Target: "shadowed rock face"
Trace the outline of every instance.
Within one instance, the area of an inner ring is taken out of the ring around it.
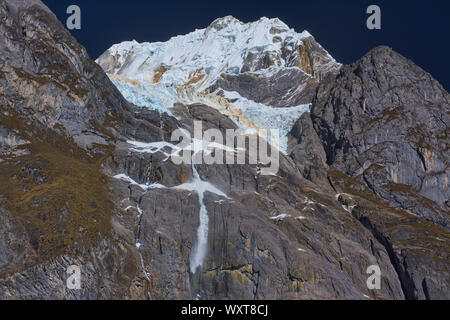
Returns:
[[[378,165],[388,161],[396,168],[398,191],[387,192],[385,181],[369,166],[360,173],[355,163],[364,163],[359,156],[386,137],[383,126],[387,121],[381,116],[402,100],[406,111],[411,101],[421,103],[416,89],[391,89],[392,101],[379,106],[376,97],[385,99],[392,82],[405,77],[425,91],[437,118],[447,116],[448,94],[428,75],[389,49],[377,49],[353,66],[345,67],[337,76],[328,79],[318,88],[311,114],[303,115],[291,132],[291,157],[280,156],[280,172],[275,176],[259,176],[254,165],[195,165],[174,165],[165,155],[169,150],[145,152],[133,146],[131,140],[147,143],[169,140],[172,131],[181,127],[193,133],[193,120],[203,120],[205,128],[235,128],[234,123],[216,110],[204,105],[176,106],[176,118],[128,104],[100,69],[47,9],[28,0],[12,7],[12,1],[0,0],[0,55],[0,164],[0,299],[193,299],[310,299],[314,298],[361,299],[448,298],[448,236],[445,204],[446,190],[439,184],[405,191],[410,178],[404,177],[407,169],[418,179],[432,178],[432,170],[443,171],[440,156],[421,151],[423,162],[434,160],[417,172],[389,156],[392,147],[364,159]],[[193,275],[188,262],[196,243],[201,203],[209,215],[207,251],[203,266]],[[198,193],[177,187],[194,179],[196,173],[228,197],[205,191],[202,202]],[[359,139],[344,120],[349,108],[358,121],[373,121],[372,126],[359,124],[380,137]],[[82,273],[82,290],[72,291],[66,288],[66,267],[80,265]],[[368,290],[366,268],[376,263],[382,271],[381,290]],[[349,93],[357,65],[361,66],[356,99]],[[424,121],[426,132],[437,134],[442,126],[431,120]],[[380,78],[395,65],[387,89]],[[398,149],[411,142],[404,137],[395,144]],[[369,68],[378,61],[384,61],[385,68]],[[405,121],[398,121],[395,130],[400,134]],[[437,144],[433,144],[435,153],[446,149]],[[346,141],[342,145],[333,139]]]
[[[283,69],[269,77],[263,77],[257,74],[246,73],[236,75],[224,74],[215,84],[210,91],[214,91],[222,89],[229,91],[239,92],[241,96],[256,102],[261,103],[275,107],[287,107],[311,103],[318,85],[318,81],[299,69]]]
[[[448,209],[445,204],[450,196],[448,185],[448,129],[450,105],[450,96],[431,76],[403,57],[386,47],[381,47],[373,50],[358,62],[345,68],[334,81],[323,85],[318,92],[311,113],[315,123],[315,129],[325,144],[324,148],[327,154],[327,163],[353,176],[368,170],[372,173],[367,175],[369,182],[382,198],[389,198],[390,189],[382,191],[382,180],[412,187],[412,191],[432,200],[444,209]],[[399,205],[404,209],[409,209],[414,213],[414,207],[421,210],[423,214],[426,209],[415,203],[408,208],[408,200],[399,198]],[[442,218],[439,223],[446,227],[446,219]],[[380,164],[383,168],[375,168],[375,164]]]
[[[333,61],[329,54],[310,36],[302,41],[300,45],[294,48],[288,43],[281,49],[280,54],[273,57],[263,56],[255,54],[249,54],[246,59],[242,68],[238,74],[230,74],[224,73],[209,90],[213,92],[220,89],[238,92],[241,96],[253,101],[276,107],[285,107],[294,106],[302,104],[309,104],[313,99],[319,83],[326,75],[338,73],[341,65]],[[254,72],[262,69],[266,69],[277,64],[274,62],[282,59],[285,61],[286,67],[270,75],[259,74]]]

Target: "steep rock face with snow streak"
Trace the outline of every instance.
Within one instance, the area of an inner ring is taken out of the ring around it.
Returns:
[[[408,299],[447,298],[448,268],[447,254],[448,234],[440,227],[401,208],[392,208],[348,177],[340,166],[328,171],[334,165],[327,157],[332,148],[345,155],[349,149],[329,143],[325,137],[348,127],[332,120],[343,101],[337,98],[325,104],[324,96],[315,94],[311,117],[301,105],[269,106],[239,88],[240,92],[223,90],[223,97],[166,82],[162,74],[157,84],[110,75],[123,94],[144,107],[135,106],[124,98],[102,70],[47,9],[37,0],[0,0],[0,54],[8,59],[0,59],[0,266],[0,299],[7,299],[337,299]],[[175,164],[167,158],[179,148],[170,141],[170,134],[179,127],[193,134],[194,120],[202,120],[204,128],[231,129],[258,126],[248,118],[266,112],[262,126],[285,124],[286,131],[295,123],[288,155],[280,154],[280,170],[276,175],[260,176],[256,165],[237,165]],[[336,82],[333,70],[318,92],[333,92],[330,97],[344,96],[352,84],[351,69],[347,66]],[[81,266],[82,290],[71,290],[66,287],[66,268],[71,265]],[[366,269],[371,265],[379,265],[382,272],[381,290],[368,290]],[[269,80],[266,57],[246,63],[250,71],[240,70],[238,74],[262,72]],[[246,27],[230,18],[215,21],[208,33],[226,32],[229,25]],[[362,80],[366,91],[375,93],[369,77]],[[283,66],[281,71],[310,72],[294,66]],[[211,86],[234,74],[222,72]],[[302,119],[288,118],[290,110],[298,110]],[[436,95],[436,87],[427,85],[427,95]],[[385,123],[375,117],[373,123]]]

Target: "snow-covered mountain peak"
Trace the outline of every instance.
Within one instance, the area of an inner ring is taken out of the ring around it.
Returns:
[[[230,15],[224,17],[218,18],[211,23],[206,30],[207,31],[211,30],[212,29],[219,31],[227,27],[232,24],[238,24],[243,25],[244,23]]]
[[[279,19],[262,18],[256,22],[244,23],[231,16],[227,16],[216,20],[205,29],[196,30],[188,34],[174,37],[165,42],[147,43],[138,43],[134,41],[129,41],[114,45],[97,60],[108,73],[137,81],[154,83],[161,82],[182,85],[195,85],[204,89],[213,84],[216,79],[224,72],[234,74],[241,72],[266,70],[272,67],[287,67],[295,65],[295,49],[302,45],[304,39],[312,37],[308,32],[297,33]],[[259,60],[265,60],[266,62],[258,65]],[[330,62],[336,63],[331,57]]]
[[[205,35],[209,35],[209,31],[214,30],[219,32],[225,29],[234,33],[248,33],[249,30],[252,31],[259,29],[259,31],[270,32],[273,34],[277,32],[286,32],[290,30],[288,26],[278,18],[273,18],[261,17],[258,21],[247,23],[245,23],[237,19],[232,16],[224,16],[226,17],[219,18],[215,20],[206,28]]]
[[[138,105],[152,108],[170,113],[174,103],[181,102],[186,104],[199,102],[212,106],[228,116],[240,125],[246,127],[250,123],[256,127],[267,129],[277,128],[286,134],[296,119],[306,110],[318,83],[326,73],[337,71],[341,66],[315,40],[309,32],[305,31],[298,33],[279,19],[263,17],[257,21],[244,23],[231,16],[215,19],[207,28],[196,30],[190,33],[173,37],[166,42],[140,43],[133,40],[114,45],[103,54],[97,61],[128,100]],[[239,119],[233,117],[236,113],[232,109],[242,111]]]

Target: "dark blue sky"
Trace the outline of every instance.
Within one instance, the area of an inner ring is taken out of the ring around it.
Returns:
[[[207,0],[87,0],[42,0],[65,24],[67,18],[66,9],[71,4],[78,4],[82,11],[82,30],[71,32],[87,49],[91,57],[95,59],[113,44],[127,40],[148,41],[164,41],[175,35],[185,34],[196,29],[207,27],[214,19],[227,15],[232,15],[244,22],[254,21],[263,16],[279,18],[296,31],[308,30],[339,62],[353,63],[373,47],[384,44],[390,46],[429,72],[449,91],[450,85],[449,67],[450,51],[450,1],[442,0],[413,1],[403,0],[388,1],[382,0],[310,0],[306,1],[264,0],[227,0],[223,1]],[[366,28],[366,8],[372,4],[380,5],[382,14],[382,30],[371,31]]]

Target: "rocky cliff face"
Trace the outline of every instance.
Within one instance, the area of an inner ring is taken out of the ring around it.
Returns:
[[[448,152],[449,94],[428,74],[408,60],[386,47],[380,47],[373,50],[353,65],[345,66],[337,76],[328,78],[319,87],[310,112],[302,116],[291,133],[291,155],[308,177],[313,181],[328,179],[343,203],[356,218],[385,246],[398,273],[407,298],[435,298],[447,295],[446,278],[448,274],[448,181],[449,177],[448,162],[449,156]]]
[[[264,89],[271,81],[269,76],[258,85],[258,93],[245,93],[245,85],[238,84],[239,93],[275,108],[295,106],[300,96],[312,102],[311,112],[304,113],[291,130],[288,153],[280,155],[280,169],[277,175],[262,176],[255,165],[177,165],[166,159],[171,149],[170,134],[179,127],[193,132],[193,120],[202,120],[204,128],[235,129],[240,122],[231,116],[232,105],[220,109],[211,97],[194,103],[177,94],[176,102],[167,113],[152,110],[153,104],[140,108],[125,100],[103,71],[39,1],[0,0],[0,83],[0,299],[308,299],[411,299],[448,298],[448,154],[447,149],[448,93],[426,73],[388,48],[377,48],[353,65],[331,70],[318,78],[311,88],[293,95],[288,79],[281,83],[277,93]],[[322,50],[308,37],[298,49],[298,59],[292,64],[293,72],[312,75]],[[213,85],[226,91],[270,59],[246,59],[248,68],[236,75],[222,74]],[[82,273],[82,290],[66,289],[66,267],[80,265]],[[366,267],[380,265],[382,280],[381,290],[368,290]],[[199,225],[207,217],[205,253],[198,268]],[[237,21],[227,18],[212,24],[208,32],[223,32]],[[269,29],[275,36],[288,31]]]

